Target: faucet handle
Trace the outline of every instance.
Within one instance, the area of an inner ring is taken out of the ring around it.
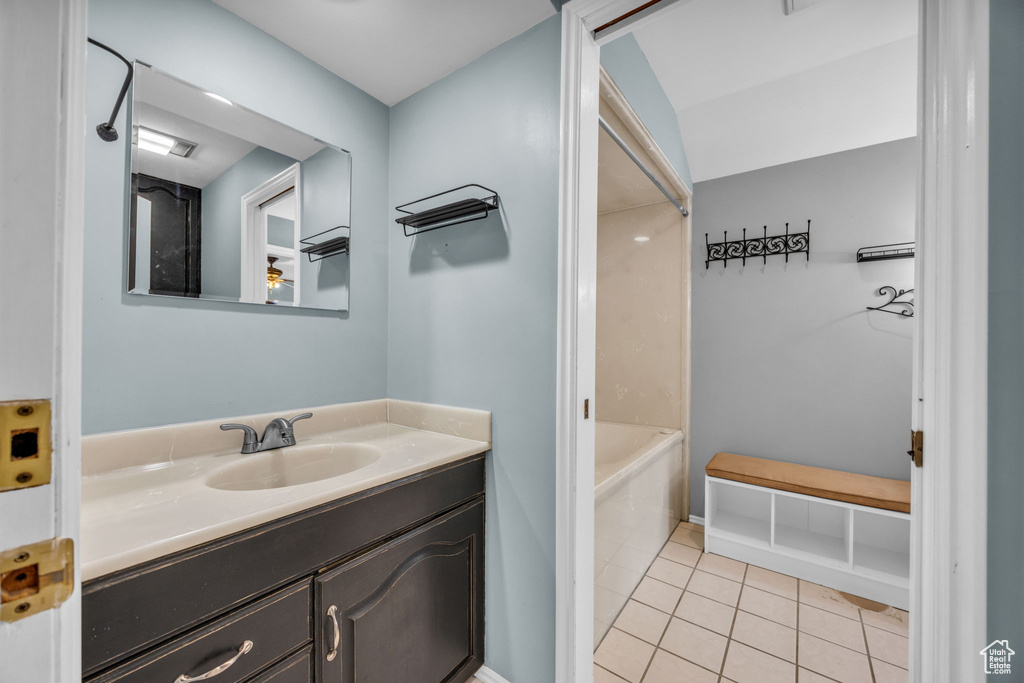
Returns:
[[[312,411],[307,413],[301,414],[289,419],[285,419],[289,426],[293,426],[295,422],[300,420],[307,419],[313,417]]]
[[[257,433],[253,428],[243,424],[230,423],[220,425],[220,429],[224,431],[233,430],[244,430],[243,453],[250,452],[244,449],[254,447],[257,442]]]

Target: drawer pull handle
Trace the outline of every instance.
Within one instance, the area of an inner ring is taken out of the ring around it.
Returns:
[[[210,679],[222,673],[228,669],[243,655],[249,652],[254,645],[252,641],[246,640],[241,646],[236,654],[232,658],[212,669],[204,674],[194,677],[183,674],[176,679],[174,683],[190,683],[194,681],[201,681]]]
[[[327,653],[326,658],[328,662],[332,661],[337,657],[341,634],[337,618],[337,607],[333,605],[328,609],[327,613],[331,620],[333,631],[333,643],[331,648]]]

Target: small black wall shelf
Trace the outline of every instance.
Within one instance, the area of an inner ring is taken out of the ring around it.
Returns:
[[[499,195],[495,191],[478,184],[468,184],[395,207],[399,211],[406,214],[395,221],[403,226],[404,232],[407,237],[420,233],[486,218],[489,213],[499,207]],[[409,207],[452,194],[468,188],[478,188],[488,193],[483,196],[457,200],[417,211],[409,211]]]
[[[900,243],[865,247],[858,249],[856,259],[858,263],[865,262],[909,258],[915,258],[915,242]]]
[[[910,295],[914,294],[914,289],[904,290],[898,290],[894,287],[886,285],[878,289],[879,296],[888,296],[889,300],[885,303],[876,307],[867,307],[867,310],[873,310],[888,313],[905,317],[914,317],[914,300]]]
[[[351,229],[347,226],[338,226],[300,240],[301,243],[307,245],[300,250],[306,254],[310,262],[314,262],[340,254],[349,254],[349,242]],[[318,240],[316,238],[343,230],[347,232],[329,238]]]
[[[789,223],[785,223],[785,234],[779,235],[767,236],[767,225],[763,229],[763,236],[759,238],[746,238],[746,229],[743,229],[743,238],[739,240],[729,241],[725,230],[723,242],[710,243],[706,232],[707,257],[705,263],[707,270],[711,262],[722,261],[726,268],[728,260],[741,259],[744,265],[747,258],[762,258],[764,264],[768,255],[785,255],[787,264],[789,254],[804,253],[809,262],[810,222],[808,219],[806,232],[789,233]]]

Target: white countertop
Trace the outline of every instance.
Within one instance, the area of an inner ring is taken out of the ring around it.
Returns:
[[[262,455],[240,455],[241,432],[219,432],[221,422],[253,422],[261,429],[268,416],[228,419],[86,437],[83,441],[84,470],[90,474],[82,479],[81,560],[84,581],[206,542],[396,480],[490,450],[490,414],[485,411],[450,408],[387,399],[311,409],[320,418],[304,433],[303,426],[314,421],[299,421],[295,426],[297,449],[316,443],[334,447],[344,444],[362,444],[377,449],[381,457],[365,467],[343,475],[311,483],[263,490],[223,490],[206,486],[207,477],[225,466]]]

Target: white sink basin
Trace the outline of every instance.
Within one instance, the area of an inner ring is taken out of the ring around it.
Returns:
[[[244,491],[274,489],[312,483],[348,474],[374,463],[381,457],[380,451],[372,446],[357,444],[315,444],[294,446],[243,456],[242,460],[217,469],[206,478],[205,483],[208,487],[224,490]]]

